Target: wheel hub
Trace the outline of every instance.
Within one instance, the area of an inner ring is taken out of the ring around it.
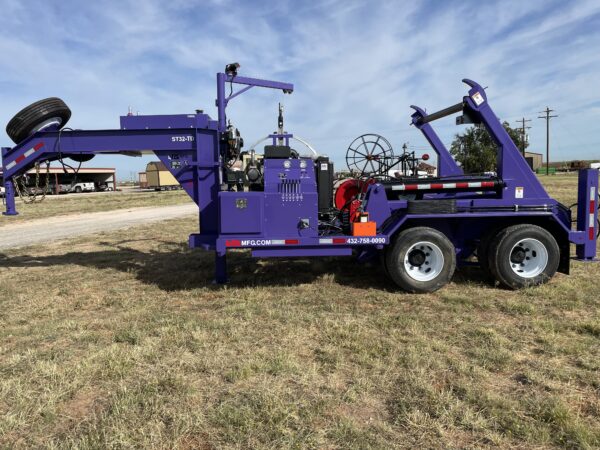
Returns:
[[[510,258],[512,263],[519,264],[526,260],[526,256],[528,249],[527,250],[521,247],[517,247],[512,250],[511,254],[511,258]]]
[[[548,263],[548,251],[543,243],[536,239],[531,238],[527,238],[518,242],[511,250],[509,260],[511,268],[518,276],[525,278],[532,278],[541,274],[545,269]]]
[[[404,262],[404,267],[407,274],[415,280],[423,282],[433,280],[442,272],[445,263],[443,254],[440,248],[432,242],[422,241],[414,244],[409,248],[405,255]]]
[[[426,255],[424,251],[420,249],[416,249],[412,251],[411,251],[408,256],[409,263],[413,266],[421,267],[425,262],[426,260]]]

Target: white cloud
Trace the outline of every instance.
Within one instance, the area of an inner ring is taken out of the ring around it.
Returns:
[[[417,131],[408,127],[411,103],[433,110],[455,103],[467,92],[460,78],[472,78],[488,86],[489,99],[499,116],[513,121],[523,115],[534,119],[531,135],[532,150],[545,147],[543,122],[534,117],[548,104],[560,113],[553,130],[554,154],[561,159],[600,158],[595,130],[600,114],[597,106],[600,38],[600,6],[595,2],[485,2],[445,2],[433,3],[329,1],[320,4],[288,1],[262,4],[227,1],[198,2],[157,0],[89,3],[3,0],[0,23],[0,117],[5,123],[25,104],[53,94],[64,98],[74,111],[72,125],[82,128],[116,127],[130,104],[143,113],[185,113],[200,107],[214,115],[215,74],[228,62],[240,61],[244,75],[294,81],[297,91],[291,96],[254,89],[233,101],[228,112],[249,142],[275,129],[277,101],[285,101],[287,126],[341,163],[346,147],[359,133],[380,132],[399,150],[405,140],[420,148],[427,144]],[[116,157],[109,161],[126,172],[143,168],[139,162]],[[439,123],[442,140],[448,143],[459,129],[447,121]]]

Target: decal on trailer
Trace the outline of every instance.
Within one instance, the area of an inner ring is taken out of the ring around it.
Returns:
[[[186,136],[172,136],[171,139],[172,142],[192,142],[196,139],[195,138],[193,135],[190,135]]]
[[[387,240],[383,237],[353,237],[346,240],[348,244],[384,244]]]
[[[275,246],[281,246],[300,245],[300,239],[282,239],[278,240],[274,239],[230,239],[225,241],[225,247],[230,248],[252,247]],[[387,241],[386,237],[368,236],[363,237],[352,237],[342,238],[338,237],[332,238],[321,238],[317,241],[319,245],[356,245],[379,244],[385,244]],[[313,245],[315,244],[306,243],[303,245]]]
[[[472,97],[473,100],[477,106],[481,105],[485,101],[483,97],[480,92],[476,92]]]
[[[515,198],[521,199],[524,198],[524,187],[515,187]]]

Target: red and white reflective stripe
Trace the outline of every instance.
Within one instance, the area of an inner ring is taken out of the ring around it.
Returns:
[[[14,160],[6,165],[6,169],[9,170],[13,168],[17,164],[21,162],[31,155],[35,152],[39,151],[44,145],[41,141],[37,144],[23,153],[23,154],[19,156]]]
[[[590,189],[589,217],[589,221],[588,226],[589,230],[589,234],[588,236],[590,240],[595,240],[595,228],[596,224],[594,218],[595,220],[596,204],[596,189],[593,185]]]
[[[479,181],[477,182],[467,182],[445,183],[401,184],[392,185],[392,190],[404,191],[423,190],[432,190],[455,189],[478,188],[492,188],[496,186],[496,183],[492,181]]]
[[[323,239],[319,239],[319,244],[324,244],[328,245],[335,244],[344,244],[346,243],[346,239],[344,238],[321,238]]]

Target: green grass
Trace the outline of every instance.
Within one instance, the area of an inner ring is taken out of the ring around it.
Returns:
[[[23,222],[30,220],[72,214],[106,211],[137,207],[162,206],[187,203],[192,201],[184,191],[176,191],[152,192],[115,192],[91,195],[87,193],[56,196],[47,196],[43,203],[25,204],[17,200],[17,210],[20,214],[16,216],[0,216],[0,228],[4,225]]]
[[[27,448],[440,448],[600,448],[600,346],[599,265],[574,262],[572,276],[557,275],[549,284],[513,293],[488,285],[475,267],[457,273],[451,284],[435,294],[411,295],[395,291],[376,265],[359,266],[350,258],[307,260],[255,260],[246,252],[232,252],[229,258],[232,283],[224,287],[212,286],[213,255],[186,249],[187,236],[198,225],[192,217],[110,233],[11,251],[0,257],[0,447]]]

